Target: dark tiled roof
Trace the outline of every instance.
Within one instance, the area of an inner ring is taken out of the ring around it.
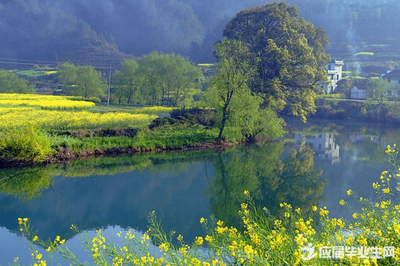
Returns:
[[[363,79],[359,80],[354,81],[353,86],[354,88],[354,86],[358,88],[359,89],[365,90],[367,89],[367,85],[368,81],[366,78],[365,80]]]
[[[393,71],[389,73],[384,75],[382,78],[386,79],[395,80],[400,80],[400,70],[393,70]]]

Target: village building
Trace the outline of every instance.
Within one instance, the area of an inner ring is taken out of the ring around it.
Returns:
[[[329,82],[330,83],[322,85],[322,87],[324,90],[326,94],[332,94],[336,90],[338,81],[342,80],[342,73],[344,64],[344,60],[334,60],[333,62],[329,63],[326,65],[327,75]]]
[[[390,83],[399,84],[400,84],[400,70],[388,70],[387,73],[382,75],[381,77]]]
[[[364,100],[368,98],[367,93],[367,80],[361,80],[356,82],[355,82],[353,87],[350,92],[350,98],[353,99],[357,99]]]

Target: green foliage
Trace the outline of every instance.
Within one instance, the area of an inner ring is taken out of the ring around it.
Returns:
[[[282,129],[282,120],[278,119],[275,113],[268,108],[264,109],[260,107],[262,100],[260,96],[250,91],[248,84],[255,74],[255,70],[254,65],[258,63],[251,55],[248,48],[239,41],[233,40],[226,40],[217,44],[215,53],[219,61],[217,64],[217,74],[213,79],[213,85],[207,92],[207,102],[211,104],[217,111],[219,128],[220,130],[219,139],[225,138],[229,139],[253,141],[258,134],[271,134],[271,138],[281,135]],[[225,126],[228,131],[224,134]]]
[[[0,70],[0,93],[34,93],[34,88],[28,84],[27,80],[18,77],[17,75],[6,70]]]
[[[141,77],[138,72],[138,65],[137,61],[133,60],[124,60],[122,63],[122,70],[115,73],[114,78],[115,90],[114,94],[117,99],[118,104],[121,104],[123,99],[126,99],[126,104],[131,104],[133,100],[134,95],[138,96],[137,94],[140,87],[143,83]]]
[[[101,73],[97,72],[92,66],[76,66],[72,64],[66,63],[62,67],[58,72],[59,81],[65,85],[64,92],[68,95],[77,96],[81,96],[85,98],[94,97],[102,97],[105,93],[105,86],[102,82],[101,77]]]
[[[283,110],[284,106],[289,106],[290,114],[300,116],[305,122],[307,114],[316,112],[314,102],[317,92],[320,88],[320,83],[326,81],[325,65],[329,58],[324,49],[328,42],[324,30],[316,27],[302,18],[299,18],[298,11],[295,7],[283,2],[281,3],[274,3],[241,11],[236,17],[229,22],[224,31],[225,37],[243,42],[249,49],[253,56],[259,58],[257,66],[257,74],[251,84],[251,90],[262,94],[266,105],[277,110]]]
[[[191,63],[187,58],[174,54],[162,54],[154,52],[140,58],[138,61],[139,65],[138,71],[142,81],[141,97],[145,97],[145,103],[152,105],[159,105],[176,106],[181,105],[183,101],[187,98],[190,89],[196,87],[197,83],[195,83],[203,78],[201,70]]]
[[[385,108],[383,102],[388,99],[387,98],[388,83],[386,80],[382,79],[372,79],[372,78],[368,81],[367,86],[367,92],[368,98],[376,101],[379,103],[380,109],[381,109]]]
[[[348,98],[350,98],[351,90],[354,86],[354,82],[353,79],[347,78],[348,79],[343,79],[338,82],[337,85],[337,91],[343,94]]]
[[[53,151],[51,148],[51,142],[49,136],[41,132],[34,127],[28,126],[30,127],[5,129],[0,132],[0,160],[9,161],[17,161],[40,162],[45,160],[47,156],[51,155]]]

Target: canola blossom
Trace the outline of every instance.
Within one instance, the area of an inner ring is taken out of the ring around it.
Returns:
[[[87,109],[95,106],[95,103],[92,102],[84,101],[83,98],[73,98],[65,96],[39,95],[31,94],[0,94],[0,106],[20,106],[39,107],[43,109],[67,110],[74,109]]]
[[[32,108],[0,108],[0,128],[14,127],[18,127],[30,125],[39,127],[44,129],[65,130],[88,129],[96,129],[127,128],[132,127],[137,128],[145,126],[157,117],[156,115],[120,113],[98,113],[86,111],[68,111],[46,110],[40,110]]]

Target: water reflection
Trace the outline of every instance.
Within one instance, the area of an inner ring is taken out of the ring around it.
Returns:
[[[175,230],[190,240],[203,231],[198,218],[213,215],[232,224],[236,223],[239,203],[244,200],[243,190],[248,190],[260,206],[265,206],[274,214],[280,213],[279,203],[286,202],[306,210],[315,205],[329,207],[333,216],[347,216],[343,208],[339,208],[338,202],[349,188],[360,191],[361,196],[368,197],[373,195],[371,184],[387,166],[383,147],[400,139],[399,130],[386,130],[337,124],[329,125],[325,124],[290,125],[287,137],[283,141],[245,146],[223,151],[206,151],[174,152],[133,156],[98,158],[82,161],[77,161],[67,165],[20,169],[0,169],[0,228],[0,235],[6,229],[18,235],[17,217],[30,217],[33,225],[41,238],[53,238],[57,235],[70,239],[75,235],[69,228],[71,224],[77,224],[81,229],[90,231],[99,228],[113,228],[146,230],[148,213],[154,209],[162,220],[166,231]],[[7,264],[12,261],[1,261],[1,257],[10,250],[0,249],[0,256],[0,263]]]
[[[312,148],[320,159],[328,161],[333,164],[337,164],[340,163],[340,146],[336,144],[335,135],[328,133],[323,133],[318,135],[313,136],[313,135],[304,136],[300,134],[295,134],[295,140],[297,144],[304,142]]]

